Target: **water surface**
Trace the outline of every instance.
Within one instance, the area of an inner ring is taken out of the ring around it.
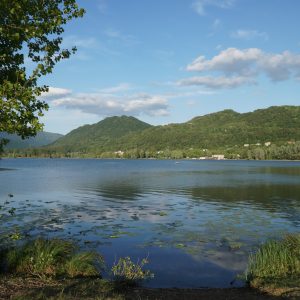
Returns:
[[[300,162],[215,161],[125,160],[18,159],[2,159],[0,163],[0,205],[17,208],[15,217],[11,217],[7,214],[1,218],[1,232],[11,232],[16,225],[28,236],[41,235],[51,237],[74,238],[83,248],[96,249],[102,253],[110,267],[118,257],[129,256],[134,260],[148,257],[150,261],[149,267],[156,276],[145,285],[156,287],[228,287],[238,273],[245,271],[248,253],[268,238],[278,238],[286,233],[299,231],[300,223]],[[235,281],[232,285],[239,286],[241,282]]]

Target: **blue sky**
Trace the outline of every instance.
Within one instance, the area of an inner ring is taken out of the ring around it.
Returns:
[[[85,16],[68,24],[64,36],[64,47],[70,47],[76,44],[78,51],[72,58],[59,63],[52,74],[41,80],[50,87],[49,93],[43,97],[51,107],[42,119],[46,131],[65,133],[81,125],[95,123],[108,116],[117,115],[132,115],[151,124],[164,124],[187,121],[193,117],[230,108],[240,112],[245,112],[274,105],[300,105],[300,0],[147,0],[79,0],[78,4],[86,9]]]

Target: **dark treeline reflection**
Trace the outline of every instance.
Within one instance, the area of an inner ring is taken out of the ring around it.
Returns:
[[[264,210],[281,214],[281,217],[284,217],[297,224],[300,224],[300,185],[264,184],[256,185],[219,186],[197,187],[186,190],[186,194],[190,194],[193,200],[198,201],[214,202],[218,203],[225,209],[230,209],[233,207],[238,207],[242,205],[247,205],[252,207],[257,210]]]
[[[143,187],[139,184],[136,182],[130,182],[130,180],[123,182],[125,181],[121,181],[115,180],[117,181],[112,181],[100,183],[89,188],[88,191],[89,193],[93,193],[94,195],[98,195],[101,199],[106,200],[106,199],[111,200],[121,201],[128,200],[136,200],[142,196],[143,192]]]

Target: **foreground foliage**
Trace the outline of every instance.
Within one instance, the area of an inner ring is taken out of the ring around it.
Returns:
[[[61,49],[62,37],[65,25],[71,20],[83,16],[84,10],[79,8],[75,0],[26,0],[20,1],[0,0],[0,107],[0,132],[15,133],[23,137],[35,135],[37,131],[41,129],[42,125],[39,121],[39,118],[48,107],[47,103],[38,97],[44,92],[48,90],[47,86],[37,84],[40,77],[51,73],[56,63],[63,59],[68,58],[76,49]],[[30,62],[30,68],[27,67]]]
[[[262,245],[256,252],[250,256],[249,261],[248,268],[246,272],[246,277],[251,286],[269,291],[273,289],[277,291],[288,288],[295,288],[300,290],[300,234],[286,235],[282,240],[271,240]]]
[[[29,242],[22,246],[14,248],[4,251],[4,265],[9,273],[34,276],[42,279],[62,277],[63,276],[71,278],[77,277],[96,276],[100,276],[100,270],[103,265],[103,260],[100,255],[90,252],[77,253],[75,246],[72,242],[58,239],[46,240],[41,238],[31,242]]]
[[[2,252],[2,267],[6,266],[6,271],[12,272],[0,275],[0,298],[25,300],[26,299],[57,299],[66,300],[87,299],[94,300],[109,299],[113,300],[132,299],[211,299],[243,299],[247,300],[268,299],[278,299],[268,295],[261,294],[255,289],[242,288],[238,289],[203,289],[199,290],[173,289],[153,289],[133,288],[134,285],[142,280],[154,277],[149,271],[143,268],[148,262],[146,258],[134,264],[129,257],[121,258],[112,266],[112,271],[115,281],[101,279],[98,272],[99,258],[90,253],[76,253],[74,244],[68,241],[55,239],[51,240],[38,239],[23,246]],[[290,299],[296,299],[300,296],[299,283],[299,253],[300,235],[288,235],[281,241],[271,241],[262,246],[257,252],[250,257],[249,266],[247,273],[247,277],[253,287],[261,289],[266,292],[279,295],[283,295]],[[274,285],[274,290],[260,288],[267,282]],[[290,289],[282,288],[282,283],[289,283]],[[104,263],[101,258],[100,264]]]

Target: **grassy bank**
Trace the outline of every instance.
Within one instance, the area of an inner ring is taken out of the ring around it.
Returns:
[[[248,268],[246,272],[246,278],[251,287],[256,288],[274,295],[296,294],[300,297],[300,234],[286,235],[283,239],[277,241],[273,240],[268,241],[259,248],[254,254],[250,255],[249,260]]]
[[[19,246],[2,249],[1,255],[0,299],[17,299],[21,300],[32,299],[42,300],[46,299],[55,300],[88,299],[92,300],[109,299],[113,300],[132,299],[228,299],[242,299],[246,300],[263,299],[279,299],[283,297],[294,299],[300,299],[300,235],[289,235],[278,241],[268,241],[250,255],[248,267],[246,274],[246,279],[249,284],[249,288],[223,289],[155,289],[139,288],[141,281],[151,278],[153,274],[143,266],[149,262],[145,259],[135,263],[128,257],[119,259],[111,269],[111,280],[101,278],[101,273],[104,267],[104,262],[100,254],[90,252],[80,252],[74,243],[69,241],[56,239],[49,240],[37,239]]]

